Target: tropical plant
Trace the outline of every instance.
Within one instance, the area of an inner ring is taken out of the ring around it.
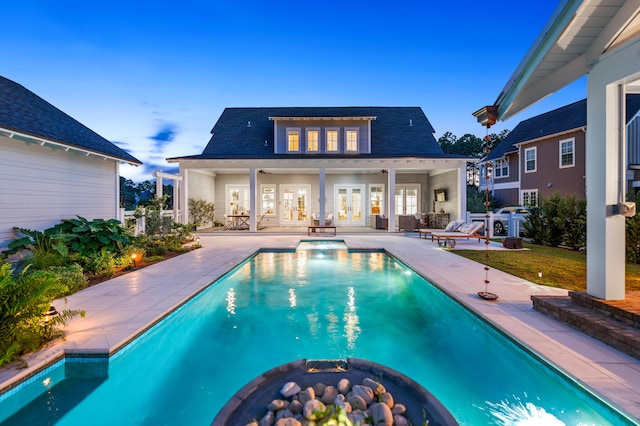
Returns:
[[[117,254],[125,247],[130,244],[130,231],[123,227],[119,221],[114,219],[105,220],[100,218],[90,221],[78,215],[76,219],[65,219],[59,224],[45,231],[45,233],[61,236],[59,238],[63,239],[70,252],[75,252],[82,256],[90,257],[97,254],[101,253],[103,249],[111,252]]]
[[[15,276],[11,265],[7,263],[0,263],[0,366],[20,358],[22,354],[38,349],[44,343],[60,336],[61,332],[57,329],[58,325],[65,324],[66,320],[79,315],[84,316],[84,311],[74,310],[66,310],[54,317],[45,317],[45,313],[49,310],[52,301],[57,295],[65,293],[68,289],[61,276],[52,271],[41,270],[31,272],[28,267]]]

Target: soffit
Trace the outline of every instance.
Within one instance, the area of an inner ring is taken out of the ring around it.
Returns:
[[[560,4],[532,47],[507,83],[495,102],[498,107],[498,119],[504,120],[510,117],[583,76],[604,55],[640,39],[640,0],[566,0]]]

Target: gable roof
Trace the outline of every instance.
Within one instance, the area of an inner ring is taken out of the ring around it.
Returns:
[[[435,131],[420,107],[258,107],[254,108],[226,108],[212,129],[212,136],[201,155],[185,157],[183,159],[278,159],[365,158],[414,157],[434,158],[443,157],[448,158],[453,157],[443,152],[433,135]],[[274,121],[276,117],[291,119],[300,118],[339,118],[369,119],[376,117],[371,122],[371,138],[372,144],[371,153],[345,154],[275,154],[274,149]]]
[[[489,160],[501,158],[506,154],[518,151],[517,144],[554,135],[587,126],[587,100],[585,99],[579,101],[522,121],[515,127],[499,145],[494,148],[487,158]],[[626,100],[626,119],[627,124],[640,110],[640,95],[632,94],[628,94]]]
[[[14,132],[89,152],[110,157],[136,165],[143,164],[139,160],[66,114],[21,85],[1,76],[0,77],[0,129]]]

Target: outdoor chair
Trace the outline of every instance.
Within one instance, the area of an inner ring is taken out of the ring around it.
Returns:
[[[471,238],[478,238],[478,242],[480,242],[480,239],[485,237],[479,233],[485,226],[484,222],[474,222],[470,223],[465,223],[460,226],[456,229],[451,231],[446,231],[445,227],[445,230],[440,232],[436,231],[431,233],[431,241],[434,241],[434,237],[439,244],[440,239],[452,239],[465,238],[468,240]]]
[[[230,218],[225,214],[224,216],[223,214],[224,220],[224,229],[227,230],[232,230],[234,227],[232,219]]]

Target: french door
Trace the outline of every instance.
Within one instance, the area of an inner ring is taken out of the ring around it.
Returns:
[[[406,215],[418,213],[420,204],[420,187],[419,183],[414,185],[400,185],[395,187],[395,211],[397,215]]]
[[[286,225],[299,226],[308,224],[309,215],[308,212],[308,203],[310,192],[310,185],[291,185],[289,186],[283,186],[281,190],[282,209],[281,210],[281,224]]]
[[[335,215],[336,225],[342,225],[363,226],[365,222],[364,213],[365,189],[365,185],[337,185],[335,188],[335,205],[337,210]]]

